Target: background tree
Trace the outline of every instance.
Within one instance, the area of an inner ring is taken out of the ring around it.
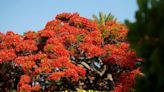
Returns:
[[[137,51],[138,55],[139,55],[144,58],[144,63],[142,69],[142,70],[145,74],[145,77],[141,78],[139,78],[139,80],[136,86],[136,92],[164,92],[164,66],[164,56],[163,58],[164,52],[164,8],[164,0],[137,0],[138,5],[139,9],[136,13],[136,21],[133,23],[126,21],[126,23],[128,26],[130,30],[128,37],[132,47],[133,48]]]
[[[112,20],[116,20],[116,19],[111,13],[107,14],[102,13],[104,12],[99,12],[99,16],[94,15],[96,14],[92,15],[93,19],[94,20],[100,25],[105,25],[105,22]]]

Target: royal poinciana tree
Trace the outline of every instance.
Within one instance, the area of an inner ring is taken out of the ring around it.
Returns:
[[[137,57],[135,51],[129,48],[129,44],[127,40],[127,33],[128,31],[125,25],[119,23],[114,20],[109,20],[104,23],[100,24],[96,21],[85,18],[80,16],[76,13],[63,13],[57,15],[55,19],[48,22],[44,29],[37,31],[39,32],[29,31],[22,35],[16,34],[12,32],[7,32],[6,34],[0,33],[0,91],[8,91],[14,89],[21,92],[42,91],[69,90],[104,90],[114,92],[128,92],[132,91],[135,83],[135,79],[136,75],[143,75],[140,71],[140,67],[142,60],[141,58]]]

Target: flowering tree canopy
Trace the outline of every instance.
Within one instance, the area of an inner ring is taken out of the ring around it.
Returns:
[[[29,31],[22,35],[16,34],[12,32],[7,32],[6,34],[0,33],[0,75],[1,79],[0,91],[7,91],[10,89],[15,89],[20,92],[23,91],[27,92],[36,91],[43,91],[66,90],[87,90],[91,89],[96,90],[107,90],[113,92],[130,92],[135,84],[135,79],[136,75],[141,75],[140,70],[140,66],[142,59],[136,56],[135,50],[130,49],[129,44],[127,38],[127,34],[128,30],[125,25],[121,24],[114,20],[109,20],[102,24],[100,24],[96,21],[92,20],[82,17],[77,13],[63,13],[57,15],[55,19],[48,22],[44,29],[37,31],[39,32]]]

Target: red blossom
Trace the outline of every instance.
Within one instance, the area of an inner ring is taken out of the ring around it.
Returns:
[[[20,91],[31,92],[32,91],[32,87],[28,84],[22,84],[19,88]]]
[[[29,31],[24,34],[24,39],[31,39],[31,40],[36,38],[37,37],[37,33],[33,31]]]
[[[13,49],[2,49],[4,50],[0,50],[0,64],[5,61],[10,61],[15,59],[16,57],[15,50]]]
[[[61,56],[63,57],[60,57],[56,59],[52,62],[51,61],[51,65],[55,68],[58,67],[58,68],[62,67],[63,64],[64,66],[68,64],[69,62],[70,64],[70,61],[68,57]]]
[[[53,20],[51,21],[50,21],[46,24],[45,29],[47,30],[51,30],[55,31],[58,30],[61,25],[61,21],[59,20]]]
[[[44,29],[46,30],[42,30],[38,31],[38,36],[41,37],[51,37],[55,36],[55,31],[51,30],[50,30]]]
[[[32,69],[35,64],[36,64],[32,57],[28,56],[19,56],[21,57],[17,57],[15,60],[15,63],[18,65],[22,66],[22,67],[24,71],[25,72],[26,72],[30,69]]]
[[[85,69],[81,67],[77,67],[77,71],[78,71],[80,76],[84,77],[86,74],[86,73]]]
[[[39,66],[42,70],[42,72],[48,73],[52,71],[51,68],[51,63],[49,63],[53,60],[47,58],[43,58],[45,59],[42,59],[39,65]]]
[[[18,90],[21,91],[29,92],[34,91],[39,91],[41,87],[40,86],[39,84],[32,86],[29,84],[31,81],[31,77],[27,75],[22,75],[18,84]]]
[[[65,76],[65,72],[56,72],[52,73],[49,77],[49,79],[55,81],[59,81],[60,79],[61,78]]]
[[[46,45],[47,44],[60,45],[62,45],[60,40],[56,37],[52,37],[50,38],[46,41]]]
[[[135,64],[137,60],[136,53],[133,51],[129,49],[129,44],[123,43],[119,43],[121,44],[115,44],[109,45],[109,44],[104,46],[104,48],[106,51],[107,56],[104,58],[104,61],[105,63],[116,64],[122,67],[130,68],[130,69],[134,68]]]
[[[38,60],[40,60],[47,57],[47,54],[44,53],[40,51],[38,53],[32,56],[35,61]]]
[[[32,86],[32,91],[40,91],[41,88],[39,84],[38,85]]]
[[[74,14],[68,13],[60,13],[62,14],[58,14],[56,17],[56,19],[57,19],[64,21],[68,21],[70,18],[75,17],[80,15],[77,13],[72,13]]]
[[[7,35],[3,35],[1,34],[2,37],[1,38],[2,42],[0,44],[0,49],[14,48],[12,49],[14,49],[16,45],[20,42],[21,42],[22,38],[23,37],[10,31],[5,34]]]
[[[93,58],[91,57],[100,56],[104,53],[104,50],[101,48],[92,44],[87,43],[83,43],[79,45],[79,49],[86,52],[88,57]]]
[[[36,51],[38,49],[36,45],[36,42],[33,40],[23,40],[23,41],[16,45],[16,51],[19,51],[17,52],[22,51],[31,51],[29,52],[33,51]]]
[[[75,81],[77,81],[79,79],[78,72],[74,69],[69,69],[65,71],[65,76],[69,78],[70,77]]]
[[[96,22],[90,21],[86,18],[77,16],[73,17],[72,17],[69,22],[69,24],[73,25],[79,28],[83,28],[87,30],[92,31],[98,30],[98,27]]]
[[[59,45],[56,46],[52,44],[48,44],[44,47],[44,51],[48,54],[50,54],[48,55],[52,58],[57,58],[61,56],[69,56],[69,55],[68,51],[63,47],[65,46]]]
[[[123,84],[122,85],[122,92],[131,92],[131,89],[134,87],[135,83],[136,79],[135,81],[137,75],[140,75],[141,73],[140,68],[136,69],[132,71],[127,73],[123,73],[121,74],[119,80],[120,78],[119,83]]]
[[[91,32],[87,35],[85,36],[84,41],[84,42],[89,43],[91,43],[95,45],[100,46],[103,44],[103,41],[101,37],[101,32],[97,31],[92,31],[94,32]]]
[[[31,77],[27,75],[22,75],[19,82],[20,85],[26,83],[30,83],[31,79]]]
[[[41,67],[38,67],[37,69],[36,67],[33,74],[38,74],[42,72],[43,71]]]

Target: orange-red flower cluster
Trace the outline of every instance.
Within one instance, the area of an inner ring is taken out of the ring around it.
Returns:
[[[65,72],[56,72],[52,73],[49,77],[49,79],[54,81],[58,81],[63,77],[65,77]]]
[[[37,35],[36,32],[30,31],[26,32],[24,35],[24,39],[30,39],[31,40],[36,39]]]
[[[85,52],[86,52],[88,58],[91,58],[101,56],[103,53],[104,55],[104,50],[101,48],[92,44],[87,43],[83,43],[79,45],[79,49],[80,49]]]
[[[28,56],[20,56],[16,58],[15,61],[16,64],[22,66],[22,67],[24,71],[28,71],[33,68],[33,67],[35,64],[35,63],[32,57]]]
[[[39,38],[40,37],[51,37],[55,36],[55,32],[51,30],[42,30],[38,31]]]
[[[63,47],[65,46],[59,45],[56,46],[52,44],[47,44],[44,48],[44,50],[47,54],[48,56],[49,54],[50,58],[57,58],[63,56],[69,56],[69,55],[68,51]]]
[[[84,78],[85,74],[85,70],[81,67],[75,65],[71,63],[72,62],[68,59],[70,58],[65,57],[61,57],[56,59],[54,60],[56,61],[51,62],[51,66],[52,65],[54,69],[59,69],[63,71],[64,72],[59,72],[57,73],[58,77],[57,78],[53,78],[54,75],[56,75],[56,73],[51,76],[50,79],[54,80],[59,78],[62,77],[72,78],[75,82],[76,81],[79,79],[79,76],[83,76]]]
[[[89,31],[93,31],[98,30],[98,27],[96,22],[90,21],[86,18],[78,16],[80,15],[76,13],[73,14],[69,13],[63,13],[58,15],[57,14],[56,19],[58,19],[65,22],[69,23],[69,25],[74,26],[78,28],[82,28],[88,30]]]
[[[16,45],[20,43],[18,42],[21,42],[22,39],[21,38],[23,37],[10,31],[5,34],[7,35],[5,35],[1,33],[0,37],[0,41],[1,45],[0,43],[0,49],[14,48],[15,48]]]
[[[16,57],[15,50],[13,49],[3,49],[5,50],[0,50],[0,64],[3,62],[7,61],[11,61],[15,59]]]
[[[130,88],[133,88],[135,84],[136,76],[138,75],[142,76],[140,69],[141,68],[138,68],[130,72],[124,73],[123,72],[119,78],[119,81],[116,86],[115,90],[111,91],[114,92],[130,92],[133,90]]]
[[[37,49],[36,42],[33,40],[24,40],[22,41],[16,45],[16,46],[15,50],[19,52],[20,51],[29,51],[30,52],[38,50]]]
[[[35,91],[39,91],[40,89],[40,85],[38,84],[32,86],[29,84],[31,81],[31,77],[27,75],[22,75],[18,84],[19,88],[17,89],[20,91],[30,92]]]
[[[113,44],[109,45],[109,44],[104,46],[104,48],[106,51],[107,55],[104,59],[104,62],[111,64],[116,64],[122,67],[133,69],[135,66],[137,60],[136,53],[134,51],[130,50],[129,45],[130,44],[124,43],[121,43],[117,44]]]
[[[61,21],[59,20],[53,20],[51,21],[50,21],[46,24],[45,29],[54,30],[58,30],[61,25]]]

